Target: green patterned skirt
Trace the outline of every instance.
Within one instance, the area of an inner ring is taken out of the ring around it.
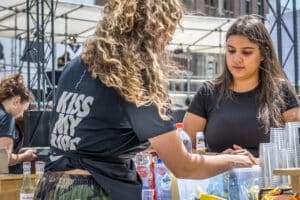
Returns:
[[[45,174],[38,184],[35,191],[34,200],[111,200],[107,194],[104,189],[99,186],[93,178],[92,176],[88,175],[75,175],[60,173],[50,172]]]

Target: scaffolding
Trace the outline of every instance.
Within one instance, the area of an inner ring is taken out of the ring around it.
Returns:
[[[274,35],[273,40],[277,41],[275,45],[277,48],[277,55],[283,69],[287,68],[288,61],[292,56],[293,63],[293,67],[294,75],[293,80],[296,90],[299,94],[299,68],[298,39],[297,40],[298,35],[298,31],[299,27],[298,26],[297,7],[300,3],[296,0],[288,0],[284,1],[278,0],[266,0],[270,11],[270,15],[269,19],[272,18],[274,19],[270,21],[270,33]],[[290,42],[291,44],[287,49],[283,48],[283,45]],[[289,14],[292,17],[286,18],[285,16]],[[286,53],[282,51],[288,51]]]
[[[27,74],[28,88],[32,91],[36,91],[35,94],[37,105],[37,110],[45,110],[50,96],[55,100],[55,88],[53,84],[55,79],[55,75],[54,71],[55,67],[54,63],[55,63],[54,27],[54,0],[26,0],[26,44],[22,61],[25,61],[21,65],[19,72],[20,74],[22,72],[22,68],[26,62],[27,68]],[[46,67],[50,63],[52,70],[52,83],[49,79],[45,72]],[[31,78],[31,62],[36,70],[36,71]],[[50,35],[46,37],[46,27],[50,27]]]
[[[46,67],[52,71],[51,79],[55,79],[56,55],[55,44],[60,43],[65,44],[65,52],[70,35],[74,36],[78,43],[82,43],[86,37],[94,32],[98,20],[102,18],[101,12],[104,7],[65,3],[54,0],[22,0],[0,1],[0,37],[7,37],[14,38],[12,48],[11,65],[14,72],[17,68],[20,71],[26,67],[28,76],[28,87],[36,92],[39,109],[44,109],[48,101],[55,99],[55,88],[53,84],[56,80],[50,80],[45,74]],[[196,16],[186,15],[183,19],[182,24],[184,32],[178,28],[175,32],[174,39],[168,47],[171,52],[181,48],[182,52],[174,56],[185,58],[187,64],[186,68],[190,70],[194,52],[200,52],[206,54],[218,54],[217,62],[220,68],[223,55],[225,34],[228,29],[235,20],[231,18],[227,18]],[[288,0],[284,2],[279,0],[267,0],[260,3],[266,3],[270,9],[270,13],[274,18],[272,26],[271,24],[270,32],[277,33],[277,47],[278,57],[284,69],[287,65],[287,61],[293,54],[294,66],[294,79],[296,89],[298,90],[298,65],[297,26],[297,0]],[[292,2],[293,24],[293,29],[288,28],[283,17],[287,11],[292,12],[287,8]],[[16,55],[18,43],[24,40],[27,42],[24,54],[29,57],[29,61],[25,59],[19,59],[21,55]],[[293,44],[286,54],[286,49],[282,49],[282,32],[287,33],[288,38]],[[192,77],[186,76],[184,82],[193,83],[200,77]],[[259,8],[263,9],[264,5]]]
[[[103,7],[62,2],[55,0],[13,0],[9,1],[0,1],[0,37],[11,38],[11,67],[7,73],[24,73],[28,88],[32,91],[36,98],[37,110],[45,110],[51,102],[55,101],[55,83],[57,82],[56,59],[56,43],[64,44],[66,50],[70,37],[74,37],[78,43],[82,43],[87,36],[92,34],[99,19],[101,19],[101,12]],[[23,53],[21,49],[24,45],[24,40],[26,44]]]

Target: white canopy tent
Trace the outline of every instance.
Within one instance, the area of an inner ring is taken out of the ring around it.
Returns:
[[[184,51],[188,50],[195,52],[220,53],[224,43],[224,36],[228,28],[233,23],[234,19],[197,16],[191,16],[185,15],[183,19],[182,24],[184,31],[179,28],[176,30],[174,38],[169,47],[170,49],[183,48]],[[77,42],[83,42],[85,38],[93,33],[97,22],[102,16],[103,7],[96,6],[75,4],[55,1],[54,12],[55,16],[54,29],[55,42],[59,43],[63,43],[67,40],[68,36],[73,35],[77,37]],[[26,0],[2,0],[0,3],[0,37],[16,38],[21,39],[26,39]],[[45,36],[49,38],[51,28],[49,23],[46,27]],[[44,13],[48,13],[46,9]],[[33,27],[32,23],[29,27]],[[32,17],[35,17],[33,12]]]
[[[178,28],[175,32],[174,38],[173,39],[169,46],[173,49],[181,46],[185,50],[189,50],[192,52],[215,53],[219,53],[223,51],[223,49],[225,42],[225,35],[228,29],[236,19],[228,18],[207,17],[203,16],[193,16],[185,15],[182,21],[183,31]]]
[[[94,30],[96,24],[98,20],[102,18],[101,12],[103,9],[103,7],[88,5],[74,4],[56,1],[54,3],[54,9],[55,21],[54,28],[55,42],[63,42],[66,36],[73,35],[78,36],[78,42],[82,42],[87,36],[92,34]],[[5,0],[0,2],[0,37],[7,37],[11,38],[17,36],[17,38],[26,39],[26,31],[27,27],[26,20],[26,0]],[[49,37],[51,33],[50,23],[48,23],[45,30],[46,34],[46,37]],[[45,14],[50,12],[48,7],[45,7]],[[32,17],[35,17],[36,13],[32,13]],[[30,28],[34,26],[33,24],[30,24]],[[31,10],[36,10],[35,8],[31,8]]]
[[[49,16],[45,23],[45,37],[49,42],[51,34],[54,34],[54,42],[57,44],[63,44],[66,49],[59,52],[59,48],[63,45],[57,45],[55,54],[59,56],[67,51],[70,36],[75,36],[77,43],[83,43],[86,38],[94,33],[97,22],[102,18],[103,6],[85,5],[59,1],[54,0],[53,12],[55,20],[53,29],[52,29]],[[175,32],[174,37],[168,47],[171,52],[179,48],[181,52],[195,52],[220,54],[223,50],[225,34],[229,26],[233,23],[235,19],[222,18],[198,16],[185,15],[181,23],[183,31],[179,26]],[[28,68],[22,67],[24,63],[20,62],[21,58],[27,37],[27,25],[26,0],[0,0],[0,38],[10,38],[13,42],[5,48],[7,52],[10,45],[11,65],[13,70],[21,66],[23,74],[30,74],[33,78],[38,67],[31,65],[29,73]],[[30,6],[30,17],[29,24],[31,37],[32,39],[36,28],[34,21],[36,21],[37,12],[42,12],[36,9],[36,3]],[[188,53],[186,54],[172,54],[177,57],[190,60],[192,56]],[[51,6],[44,8],[44,14],[49,15]],[[23,45],[16,47],[20,40]],[[47,69],[52,69],[49,61]],[[43,0],[49,5],[51,1]],[[0,70],[0,78],[1,76],[1,68]]]

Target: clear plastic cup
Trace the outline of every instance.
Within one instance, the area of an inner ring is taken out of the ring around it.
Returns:
[[[275,187],[280,185],[280,176],[273,175],[273,171],[274,169],[279,167],[278,164],[279,166],[278,158],[279,160],[278,153],[278,146],[272,143],[260,143],[259,146],[259,151],[260,165],[262,169],[263,175],[264,187]]]

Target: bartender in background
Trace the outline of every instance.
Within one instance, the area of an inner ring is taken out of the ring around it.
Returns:
[[[184,118],[184,127],[186,131],[190,136],[194,145],[197,132],[204,131],[207,144],[210,151],[219,153],[244,154],[251,156],[256,164],[257,161],[259,143],[268,142],[270,136],[269,131],[271,127],[284,127],[286,122],[295,121],[300,121],[299,102],[295,90],[285,75],[277,58],[271,38],[260,17],[253,15],[246,15],[240,17],[229,29],[226,36],[226,48],[224,68],[222,74],[214,80],[204,83],[193,99]]]
[[[24,161],[29,161],[34,160],[37,156],[35,150],[29,149],[21,150],[23,139],[23,135],[21,130],[16,123],[16,119],[24,117],[23,116],[24,111],[28,109],[30,103],[34,98],[26,88],[24,84],[23,76],[19,74],[16,75],[12,75],[5,77],[1,80],[0,87],[0,148],[6,148],[10,155],[9,160],[9,165],[11,166],[15,165]]]
[[[58,58],[57,63],[58,68],[60,69],[64,67],[66,63],[70,61],[71,60],[70,55],[70,53],[69,52],[65,52],[62,56]]]

